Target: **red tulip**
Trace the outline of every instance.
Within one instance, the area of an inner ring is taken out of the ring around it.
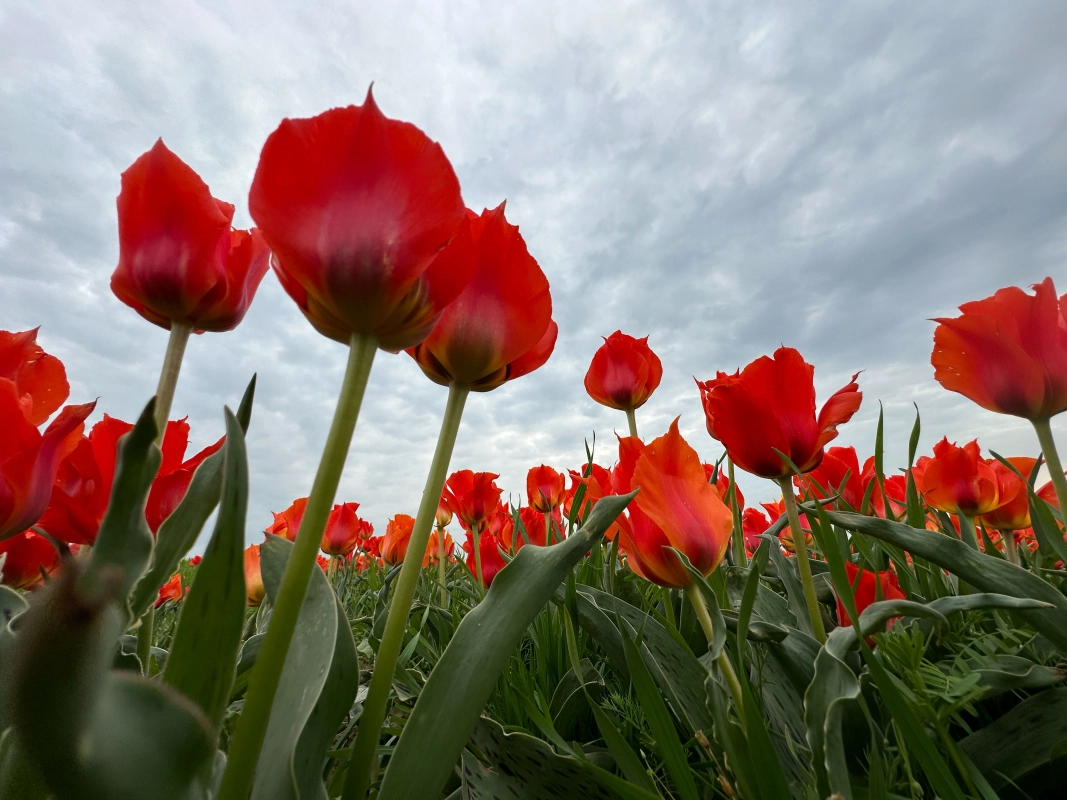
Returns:
[[[546,362],[554,348],[558,328],[551,318],[552,307],[548,281],[536,261],[529,253],[517,227],[506,222],[503,203],[492,211],[485,209],[480,217],[469,212],[473,255],[455,258],[472,257],[475,265],[473,277],[456,299],[444,312],[424,342],[407,350],[431,380],[445,386],[455,382],[468,385],[475,391],[488,391],[539,368]],[[461,236],[441,255],[448,258],[449,250],[460,247],[466,252],[468,245]]]
[[[202,558],[200,555],[196,555],[189,559],[188,563],[190,567],[198,567],[202,560]]]
[[[287,119],[266,139],[249,195],[249,209],[274,254],[272,265],[286,291],[318,332],[347,344],[354,334],[374,335],[381,348],[395,352],[423,341],[444,309],[466,285],[474,265],[469,258],[448,258],[441,252],[458,234],[467,219],[458,181],[441,147],[412,124],[384,117],[369,90],[364,105],[332,109],[309,119]]]
[[[25,417],[33,426],[40,426],[59,408],[69,395],[69,386],[63,364],[57,357],[46,354],[36,342],[37,328],[27,331],[15,333],[0,330],[0,380],[7,380],[14,384],[16,395]]]
[[[784,498],[773,502],[765,502],[761,504],[768,514],[772,523],[777,521],[787,513]],[[783,549],[790,553],[795,553],[796,549],[791,528],[787,524],[779,534],[779,540]],[[798,516],[804,538],[805,545],[810,549],[813,545],[813,536],[805,514],[801,512]],[[801,499],[797,498],[798,504]]]
[[[320,569],[324,573],[328,574],[329,570],[329,559],[320,554],[316,556],[316,564]]]
[[[745,548],[750,553],[754,553],[761,543],[760,536],[770,528],[771,523],[760,509],[752,508],[746,508],[742,513],[742,526]]]
[[[335,504],[328,517],[321,544],[321,550],[329,556],[346,556],[354,550],[360,540],[366,538],[373,529],[369,524],[357,516],[358,503]]]
[[[498,572],[507,565],[500,553],[501,541],[499,537],[489,533],[482,533],[479,537],[479,551],[481,563],[482,581],[485,588],[489,588]],[[477,574],[474,546],[474,535],[468,530],[463,546],[466,556],[465,564],[473,576]]]
[[[49,497],[59,464],[75,447],[81,434],[84,420],[94,409],[95,403],[65,407],[42,434],[25,416],[15,383],[5,379],[0,379],[0,540],[25,531],[38,522],[48,505]]]
[[[265,532],[285,538],[291,541],[295,541],[305,510],[308,498],[302,497],[296,499],[286,510],[280,513],[271,512],[274,520],[271,526],[267,528]]]
[[[502,491],[494,482],[499,475],[486,472],[475,473],[470,470],[460,470],[452,474],[446,481],[445,494],[449,507],[468,529],[480,528],[498,508]]]
[[[42,571],[50,576],[60,565],[60,557],[53,544],[43,537],[31,531],[26,531],[0,541],[0,583],[16,589],[29,589],[42,581]]]
[[[441,542],[439,532],[435,530],[431,532],[428,542],[422,565],[424,568],[432,564],[435,565],[439,563]],[[443,533],[443,539],[446,561],[452,558],[454,550],[454,542],[449,534]]]
[[[563,500],[565,492],[565,475],[543,464],[529,469],[527,477],[527,493],[530,506],[537,511],[543,513],[550,513],[559,507]]]
[[[1014,472],[996,460],[986,462],[996,475],[998,488],[998,506],[992,510],[980,516],[980,521],[988,528],[1004,531],[1022,530],[1031,527],[1028,486]],[[1028,477],[1036,463],[1036,459],[1027,457],[1013,457],[1007,459],[1022,475]]]
[[[565,494],[562,505],[563,517],[571,520],[572,506],[578,486],[582,485],[586,487],[581,510],[573,519],[580,520],[582,515],[601,498],[608,495],[629,492],[629,474],[617,487],[614,471],[592,463],[589,476],[582,476],[578,471],[569,470],[572,484]],[[618,534],[621,526],[626,524],[628,518],[622,513],[604,534],[607,539],[612,542]]]
[[[384,536],[381,543],[381,556],[385,563],[390,566],[400,563],[404,560],[412,533],[415,521],[413,517],[405,514],[397,514],[388,522]]]
[[[714,487],[723,501],[729,508],[729,497],[730,483],[729,479],[722,470],[716,470],[714,465],[706,463],[702,465],[704,469],[705,475],[710,485]],[[736,500],[739,508],[744,508],[745,501],[744,496],[739,487],[735,487]]]
[[[770,357],[760,357],[732,377],[720,372],[714,380],[699,384],[709,432],[722,442],[733,462],[750,473],[773,479],[783,478],[791,474],[791,469],[778,453],[784,453],[803,474],[817,467],[822,459],[824,446],[837,436],[837,426],[848,421],[860,406],[862,396],[856,383],[857,373],[850,383],[832,395],[816,416],[813,368],[793,348],[781,347]]]
[[[228,331],[241,322],[267,269],[270,254],[259,232],[232,229],[233,205],[212,198],[209,188],[195,172],[159,140],[123,173],[118,201],[119,243],[119,262],[110,282],[113,294],[149,321],[169,330],[172,322],[189,323],[198,331]]]
[[[247,601],[249,606],[259,606],[265,597],[265,588],[262,577],[261,568],[261,545],[253,544],[244,550],[244,572]]]
[[[722,560],[732,531],[732,515],[714,487],[708,484],[703,467],[696,453],[681,436],[676,418],[667,433],[644,446],[636,437],[627,437],[620,442],[620,474],[631,474],[630,487],[640,487],[640,491],[629,507],[629,526],[623,527],[621,545],[633,570],[642,577],[662,586],[681,588],[689,584],[691,579],[678,558],[667,548],[672,547],[684,553],[695,568],[705,575],[710,574]]]
[[[545,514],[532,507],[527,506],[518,509],[519,517],[526,534],[525,538],[515,525],[512,517],[508,514],[501,531],[500,536],[502,547],[509,552],[516,552],[527,544],[527,539],[530,545],[547,546],[547,533],[545,519]],[[561,538],[561,525],[557,512],[553,513],[554,537],[557,539]]]
[[[154,607],[158,608],[168,601],[180,601],[184,595],[180,573],[175,573],[160,589]]]
[[[658,387],[662,377],[662,366],[660,360],[647,344],[647,337],[639,339],[617,331],[604,339],[604,344],[594,354],[584,380],[586,391],[594,401],[611,408],[627,411],[641,407]]]
[[[108,504],[115,473],[118,441],[134,427],[130,423],[105,415],[103,419],[95,424],[87,437],[82,437],[60,466],[52,489],[50,503],[39,523],[51,536],[68,543],[93,544]],[[188,444],[189,426],[186,420],[168,421],[162,444],[162,463],[151,487],[145,509],[145,518],[153,534],[183,499],[196,469],[206,458],[221,448],[224,438],[202,450],[188,460],[183,461]]]
[[[961,317],[935,319],[939,324],[934,333],[934,347],[931,359],[936,378],[944,388],[960,393],[986,409],[1034,420],[1045,420],[1067,409],[1067,295],[1057,298],[1052,278],[1033,286],[1033,297],[1018,287],[1001,288],[992,297],[960,305]]]
[[[997,473],[981,458],[977,440],[960,447],[948,442],[946,436],[934,446],[934,458],[920,458],[921,464],[917,465],[923,493],[927,503],[937,509],[948,512],[960,512],[970,517],[988,513],[999,505],[999,482]]]
[[[858,614],[862,614],[864,610],[877,600],[906,599],[906,595],[900,590],[895,573],[891,571],[873,572],[865,570],[846,560],[845,566]],[[841,599],[837,596],[837,615],[840,626],[852,625],[852,621],[846,611]],[[881,598],[876,596],[879,585]],[[859,579],[857,586],[857,575]]]

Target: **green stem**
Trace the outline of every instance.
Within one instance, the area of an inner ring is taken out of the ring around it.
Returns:
[[[745,567],[747,563],[741,514],[737,497],[734,466],[732,459],[728,459],[728,477],[730,485],[729,500],[733,523],[735,560],[736,564],[741,567]]]
[[[1067,480],[1056,447],[1051,429],[1050,420],[1032,420],[1046,464],[1049,470],[1061,513],[1067,516]]]
[[[1000,531],[1002,542],[1004,546],[1005,554],[1009,562],[1016,565],[1020,565],[1020,560],[1017,548],[1015,542],[1015,532],[1011,530]]]
[[[388,703],[389,693],[403,639],[423,557],[434,521],[456,439],[469,386],[454,383],[449,386],[448,400],[437,444],[408,547],[395,587],[381,640],[349,765],[343,797],[347,800],[361,800],[366,794]]]
[[[552,527],[552,518],[551,513],[544,513],[546,540],[546,546],[551,546],[554,542],[554,535]]]
[[[635,411],[634,409],[626,409],[625,413],[626,413],[629,431],[629,435],[633,437],[638,437],[636,422]]]
[[[662,598],[664,605],[665,613],[665,617],[671,627],[677,630],[677,623],[673,606],[670,587],[662,587]]]
[[[446,568],[446,558],[444,538],[445,532],[443,527],[438,526],[437,530],[438,536],[439,575],[441,607],[446,609],[447,605]]]
[[[335,413],[298,533],[283,575],[277,598],[257,662],[251,674],[245,702],[228,755],[228,763],[218,796],[222,800],[246,800],[252,787],[256,766],[269,720],[272,706],[309,581],[329,513],[332,507],[351,441],[377,347],[376,338],[370,335],[354,334],[351,340],[348,362]]]
[[[161,444],[169,417],[184,354],[189,337],[192,331],[192,324],[172,320],[170,333],[156,392],[156,412],[157,434],[155,441],[157,445]]]
[[[974,518],[966,514],[957,506],[957,515],[960,523],[961,535],[964,541],[974,550],[979,550],[977,534]]]
[[[715,658],[716,662],[723,674],[740,718],[744,721],[743,704],[743,694],[741,686],[731,661],[723,647]],[[714,641],[714,627],[700,587],[694,582],[690,582],[683,590],[690,601],[707,639],[709,643]]]
[[[805,602],[815,639],[822,645],[826,640],[826,634],[820,611],[808,556],[805,538],[800,525],[799,516],[793,493],[791,476],[785,476],[779,479],[793,540]]]
[[[148,678],[154,673],[151,660],[151,649],[153,638],[154,616],[155,611],[154,604],[150,606],[141,619],[141,623],[137,631],[137,654],[142,666],[142,674]]]
[[[476,528],[472,533],[476,570],[477,587],[484,597],[485,590],[483,580],[482,561],[480,551],[480,531]]]

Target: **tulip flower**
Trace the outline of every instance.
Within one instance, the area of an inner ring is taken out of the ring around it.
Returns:
[[[81,434],[84,420],[94,409],[95,403],[65,407],[42,434],[25,416],[14,382],[0,378],[0,540],[27,530],[37,522],[46,509],[59,464],[75,447]]]
[[[453,512],[449,506],[447,496],[443,495],[439,501],[437,510],[435,514],[435,523],[438,528],[443,528],[450,524],[453,518]]]
[[[945,438],[935,445],[933,458],[923,457],[916,466],[924,498],[928,505],[943,511],[957,513],[960,517],[961,529],[966,531],[965,541],[977,550],[978,544],[973,518],[992,511],[1001,504],[1000,495],[1001,480],[991,466],[980,457],[980,451],[976,440],[959,447]]]
[[[494,210],[484,210],[480,216],[468,212],[475,270],[472,278],[457,298],[445,311],[425,341],[407,351],[431,380],[441,385],[462,384],[474,391],[488,391],[543,366],[554,349],[558,326],[551,320],[552,306],[548,282],[537,262],[529,253],[517,227],[506,222],[503,203]],[[468,247],[461,238],[449,247]]]
[[[184,595],[180,573],[175,573],[160,589],[154,607],[158,608],[168,601],[180,601]]]
[[[990,297],[960,305],[961,317],[937,318],[931,362],[935,369],[935,377],[945,388],[963,395],[987,409],[1028,419],[1034,427],[1061,505],[1067,505],[1067,482],[1051,431],[1049,419],[1067,409],[1067,295],[1057,297],[1053,279],[1047,278],[1033,286],[1034,296],[1017,287],[1002,288]]]
[[[998,486],[998,506],[977,518],[987,528],[1001,532],[1007,559],[1013,563],[1019,563],[1016,549],[1014,532],[1024,530],[1031,527],[1028,486],[1017,474],[999,461],[990,459],[987,463],[996,475]],[[1022,476],[1029,476],[1037,462],[1035,458],[1023,457],[1014,457],[1006,459]]]
[[[233,229],[234,205],[213,198],[208,187],[195,171],[165,146],[161,139],[123,173],[118,201],[119,263],[111,279],[111,287],[116,296],[150,322],[169,330],[173,323],[183,323],[198,331],[229,331],[241,322],[269,265],[269,251],[259,232]]]
[[[463,546],[466,556],[465,563],[472,576],[477,579],[480,573],[481,584],[485,589],[489,589],[498,572],[507,565],[500,553],[501,541],[498,536],[488,533],[484,533],[478,537],[477,552],[475,548],[475,535],[468,530]],[[476,565],[473,569],[472,564]]]
[[[253,544],[244,550],[244,573],[248,606],[259,606],[265,597],[265,589],[261,572],[261,545]]]
[[[405,514],[398,514],[389,521],[381,544],[381,555],[386,565],[391,566],[399,563],[403,560],[408,548],[415,522],[414,518]]]
[[[474,473],[470,470],[460,470],[450,475],[446,482],[445,495],[448,505],[453,512],[469,530],[478,530],[498,508],[502,491],[494,482],[500,475],[487,472]]]
[[[54,545],[43,537],[32,531],[25,531],[0,541],[0,583],[16,589],[30,589],[43,580],[42,574],[52,575],[60,565],[60,557]]]
[[[706,463],[702,465],[709,484],[715,488],[723,502],[729,505],[729,494],[731,482],[721,469],[716,471],[714,465]],[[735,487],[735,494],[737,503],[740,508],[744,508],[744,496],[739,487]]]
[[[822,459],[824,446],[837,436],[837,427],[848,421],[860,406],[862,396],[856,383],[857,373],[850,383],[832,395],[816,416],[813,370],[793,348],[781,347],[771,357],[761,356],[732,377],[720,372],[715,379],[699,384],[709,432],[724,444],[733,462],[750,473],[777,480],[791,475],[791,469],[778,453],[786,455],[802,474],[816,468]]]
[[[501,544],[504,550],[510,553],[518,551],[527,543],[538,546],[544,546],[548,543],[545,519],[546,515],[534,508],[527,506],[518,509],[519,519],[526,534],[525,538],[516,525],[512,516],[507,515],[500,534]],[[550,514],[549,519],[559,528],[559,522]]]
[[[59,408],[70,394],[64,366],[58,358],[48,354],[36,343],[37,329],[15,333],[0,330],[0,380],[7,380],[14,384],[16,396],[25,418],[34,426],[40,426]]]
[[[105,415],[103,419],[95,424],[87,437],[82,437],[59,467],[51,493],[49,505],[38,524],[56,539],[73,544],[93,544],[108,505],[115,473],[119,439],[133,428],[130,423]],[[208,457],[221,448],[224,438],[184,461],[190,429],[186,419],[168,422],[162,444],[162,463],[152,484],[145,507],[145,517],[151,531],[155,533],[184,497],[197,467]]]
[[[373,531],[373,527],[368,523],[357,516],[358,503],[344,503],[335,505],[328,518],[320,549],[329,556],[346,556],[354,550],[361,539],[365,539]]]
[[[454,542],[449,534],[438,531],[433,531],[430,536],[426,550],[424,555],[422,564],[423,568],[439,563],[441,559],[441,552],[443,552],[446,560],[450,559],[453,555],[454,551]]]
[[[769,529],[772,523],[763,512],[756,508],[745,508],[742,514],[742,528],[745,547],[750,554],[755,552],[761,542],[760,536]]]
[[[769,516],[772,522],[779,520],[782,516],[788,516],[787,502],[783,499],[773,502],[766,502],[761,504]],[[792,526],[788,526],[779,533],[779,540],[783,549],[790,553],[796,553],[796,546]],[[805,547],[813,547],[813,537],[806,516],[802,512],[799,516],[799,521]],[[795,503],[798,498],[793,498]]]
[[[188,563],[190,567],[198,567],[202,560],[202,558],[200,555],[196,555],[189,559]]]
[[[606,406],[626,412],[631,436],[637,435],[634,411],[645,403],[658,386],[662,377],[662,367],[659,357],[648,347],[648,337],[637,339],[619,331],[604,339],[604,344],[594,354],[584,380],[586,391],[594,401]]]
[[[862,613],[865,609],[878,600],[907,599],[899,586],[895,573],[891,571],[873,572],[865,570],[846,560],[845,567],[858,615]],[[836,598],[838,623],[843,627],[853,624],[839,596]],[[890,621],[889,627],[894,623],[895,619]]]
[[[295,540],[301,524],[308,500],[307,496],[296,499],[287,509],[280,513],[271,512],[273,517],[273,524],[267,528],[265,532],[285,538],[291,541]]]
[[[540,513],[550,513],[559,507],[562,502],[565,491],[565,475],[543,464],[529,469],[527,477],[527,494],[530,506]]]

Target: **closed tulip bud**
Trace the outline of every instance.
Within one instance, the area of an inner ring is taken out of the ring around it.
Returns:
[[[361,539],[366,538],[366,528],[364,522],[356,514],[359,504],[354,502],[335,505],[328,518],[320,549],[329,556],[346,556],[354,550]]]
[[[479,536],[479,552],[481,564],[482,582],[485,588],[489,588],[499,571],[505,567],[506,563],[500,553],[502,543],[499,537],[490,533],[484,533]],[[476,575],[476,565],[473,534],[467,531],[463,546],[466,556],[465,564],[472,575]]]
[[[414,527],[415,519],[407,514],[398,514],[388,522],[384,536],[381,543],[381,556],[386,565],[392,566],[400,563],[404,560]]]
[[[460,470],[450,475],[446,482],[445,495],[449,506],[467,529],[480,528],[498,508],[502,491],[494,482],[499,475],[486,472],[475,473],[470,470]]]
[[[285,538],[291,541],[295,541],[306,508],[308,497],[296,498],[286,510],[280,513],[271,512],[273,517],[273,524],[267,528],[265,532]]]
[[[234,206],[212,197],[209,188],[194,171],[159,140],[122,174],[122,188],[118,198],[119,262],[110,282],[114,295],[149,321],[169,330],[173,322],[187,323],[199,331],[226,331],[235,328],[243,318],[269,265],[269,252],[260,232],[232,229]]]
[[[638,339],[617,331],[604,339],[604,344],[594,354],[584,380],[585,389],[592,399],[601,404],[618,410],[629,411],[640,408],[657,388],[662,378],[662,366],[660,360],[647,344],[648,337]]]
[[[846,561],[845,566],[849,584],[852,590],[857,613],[861,614],[868,607],[879,599],[878,595],[880,591],[880,600],[907,599],[899,586],[895,573],[891,571],[873,572],[865,570],[854,564]],[[837,597],[837,613],[839,626],[850,626],[852,622],[841,599]],[[889,622],[889,627],[895,622],[895,618]]]
[[[452,521],[453,513],[448,504],[447,496],[442,496],[439,502],[435,517],[436,525],[440,528],[444,528]]]
[[[261,572],[261,545],[253,544],[244,550],[244,571],[247,601],[249,606],[259,606],[265,597],[265,589]]]
[[[527,477],[527,493],[530,506],[541,513],[550,513],[559,507],[563,500],[565,489],[565,476],[544,464],[529,469]]]

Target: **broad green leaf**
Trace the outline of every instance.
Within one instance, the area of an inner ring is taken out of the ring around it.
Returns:
[[[966,666],[979,674],[978,684],[987,690],[985,697],[1009,691],[1043,689],[1054,685],[1067,679],[1067,669],[1058,666],[1052,667],[1041,665],[1023,657],[1006,654],[998,654],[967,660]]]
[[[145,518],[145,508],[148,494],[161,462],[161,451],[154,441],[157,430],[155,420],[155,397],[145,408],[132,429],[119,439],[114,477],[109,502],[86,568],[81,577],[80,591],[90,595],[99,593],[105,583],[115,580],[114,575],[119,575],[117,593],[126,620],[132,619],[126,599],[132,586],[140,577],[151,557],[153,538]]]
[[[259,653],[265,633],[256,633],[251,636],[242,644],[235,672],[235,676],[231,692],[231,701],[243,695],[247,687],[249,678]]]
[[[485,765],[467,750],[462,756],[463,800],[496,800],[500,798],[522,798],[526,800],[555,800],[572,797],[588,800],[656,800],[658,795],[641,788],[581,758],[557,754],[543,741],[524,733],[505,733],[499,724],[488,718],[481,718],[472,732],[471,743],[489,762]],[[412,795],[422,798],[437,796],[434,792]]]
[[[26,755],[20,745],[13,728],[7,728],[0,737],[0,800],[48,800],[51,794],[45,784],[44,779],[35,765]]]
[[[483,601],[466,615],[424,686],[392,756],[379,795],[382,800],[436,796],[452,770],[488,698],[525,630],[555,591],[568,572],[601,537],[637,492],[622,496],[608,496],[597,502],[582,528],[560,544],[549,547],[524,547],[497,575]]]
[[[725,687],[715,675],[708,671],[706,678],[707,705],[714,719],[715,738],[725,751],[727,766],[733,775],[737,785],[737,790],[734,794],[747,800],[764,800],[759,792],[753,772],[761,766],[750,761],[747,741],[743,728],[730,715],[731,704]]]
[[[298,742],[316,706],[327,679],[335,650],[338,630],[337,602],[326,576],[318,569],[314,568],[283,670],[257,765],[252,795],[253,800],[301,800],[294,770],[294,762]],[[261,548],[261,570],[268,598],[274,603],[293,544],[280,537],[268,535]]]
[[[244,573],[244,541],[248,488],[248,468],[242,431],[234,415],[226,408],[226,443],[220,452],[224,457],[221,507],[212,536],[182,607],[164,673],[165,681],[201,707],[216,731],[220,728],[231,692],[245,618],[246,596]]]
[[[699,800],[693,775],[672,718],[656,685],[642,658],[635,641],[637,633],[622,619],[619,625],[623,636],[623,646],[632,683],[654,738],[657,751],[662,759],[679,795],[686,800]]]
[[[11,623],[28,608],[28,604],[24,598],[15,591],[5,586],[0,586],[0,731],[7,729],[11,723],[9,710],[12,685],[12,672],[18,645],[18,634],[11,628]]]
[[[956,575],[980,592],[994,592],[1020,598],[1031,598],[1051,604],[1056,607],[1016,611],[1018,616],[1043,634],[1062,651],[1067,653],[1067,598],[1048,583],[1026,570],[1008,562],[979,553],[957,539],[913,528],[907,525],[877,518],[838,512],[825,512],[833,524],[886,541],[933,562]]]
[[[776,570],[777,576],[783,583],[789,608],[795,619],[795,627],[810,637],[814,636],[811,621],[807,611],[802,586],[793,562],[789,560],[783,555],[776,535],[768,533],[764,533],[761,537],[768,541],[770,559]]]
[[[222,490],[223,462],[225,455],[224,449],[209,456],[195,471],[183,499],[175,509],[159,527],[149,568],[134,587],[130,602],[132,618],[140,618],[156,600],[159,590],[177,570],[181,560],[191,549],[210,516],[218,505]],[[236,416],[242,430],[246,434],[249,425],[256,380],[254,375],[244,393]]]
[[[1067,736],[1067,689],[1051,689],[1037,694],[1023,701],[995,721],[964,738],[960,743],[960,747],[980,769],[994,789],[1002,789],[1054,759],[1053,747]]]
[[[791,793],[777,753],[767,728],[763,713],[757,702],[746,675],[742,672],[739,676],[744,698],[745,734],[753,760],[761,766],[754,774],[763,797],[788,798]]]

